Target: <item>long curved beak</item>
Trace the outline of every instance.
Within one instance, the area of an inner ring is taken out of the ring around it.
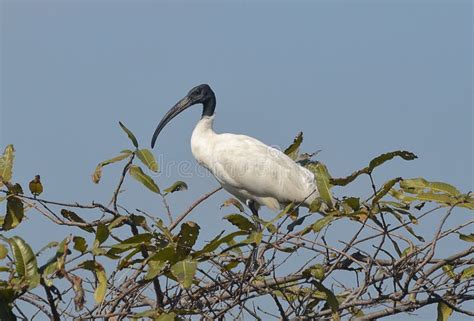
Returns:
[[[158,136],[162,130],[166,125],[169,122],[175,117],[183,111],[189,107],[193,105],[193,101],[187,96],[182,99],[169,110],[162,119],[158,125],[153,135],[151,143],[151,147],[154,148],[155,143]]]

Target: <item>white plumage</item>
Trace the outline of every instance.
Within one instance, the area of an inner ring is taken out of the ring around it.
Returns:
[[[159,133],[166,124],[178,114],[193,104],[200,103],[204,105],[202,117],[194,129],[191,139],[191,146],[193,155],[200,164],[212,173],[223,188],[247,205],[252,201],[257,204],[256,209],[263,205],[275,210],[281,209],[283,205],[293,202],[309,206],[313,200],[319,196],[313,173],[303,167],[279,150],[268,146],[254,138],[248,136],[225,133],[221,134],[215,133],[213,129],[215,102],[214,94],[208,85],[201,85],[194,88],[166,114],[156,130],[152,140],[152,148]]]
[[[251,199],[260,205],[264,205],[274,210],[280,209],[282,205],[292,202],[303,202],[308,206],[318,195],[313,174],[308,170],[295,163],[292,159],[277,149],[268,146],[249,136],[224,133],[220,134],[215,133],[212,127],[215,115],[203,117],[196,126],[192,134],[191,145],[193,155],[200,164],[211,172],[222,186],[226,190],[245,204]]]

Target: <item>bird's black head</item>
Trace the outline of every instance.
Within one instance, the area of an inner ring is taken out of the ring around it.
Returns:
[[[191,106],[198,104],[203,104],[203,109],[202,116],[212,116],[214,113],[216,102],[215,94],[212,90],[209,85],[205,84],[201,84],[191,89],[186,96],[182,99],[169,110],[165,115],[157,127],[153,136],[151,146],[154,147],[156,140],[158,136],[161,131],[169,121],[175,117],[180,113],[185,110]]]
[[[208,101],[215,98],[214,92],[212,90],[209,85],[205,84],[201,84],[193,88],[188,92],[187,97],[189,97],[192,103],[190,104],[192,105],[200,103],[204,104]]]

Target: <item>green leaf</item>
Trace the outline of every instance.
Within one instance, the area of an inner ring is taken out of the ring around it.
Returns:
[[[90,260],[82,262],[79,266],[80,267],[93,272],[96,277],[97,281],[97,286],[94,292],[94,298],[97,303],[101,304],[104,300],[107,288],[107,279],[105,270],[102,265],[95,261]]]
[[[363,317],[365,315],[363,311],[362,310],[358,308],[352,307],[353,308],[349,308],[349,310],[353,317]]]
[[[400,151],[396,151],[383,154],[371,160],[368,166],[362,169],[358,170],[354,172],[350,175],[346,177],[342,178],[330,179],[331,184],[341,186],[345,186],[353,181],[359,176],[363,174],[369,174],[377,167],[381,165],[387,161],[392,159],[397,156],[402,158],[406,160],[412,160],[417,158],[416,154],[406,151],[402,151],[398,150]]]
[[[128,217],[124,216],[119,216],[113,220],[108,226],[109,231],[111,231],[115,228],[123,226],[126,221],[128,221]]]
[[[176,278],[180,284],[184,289],[190,288],[192,284],[197,268],[197,261],[188,259],[178,262],[171,267],[171,272]]]
[[[50,242],[46,245],[41,248],[36,254],[37,257],[41,255],[45,250],[58,246],[60,244],[56,241],[51,241],[53,242]]]
[[[330,176],[327,169],[325,165],[321,163],[309,163],[306,167],[314,174],[318,191],[322,199],[327,205],[330,209],[333,207],[331,194],[330,190],[332,186],[329,181],[330,180]]]
[[[318,290],[324,293],[326,297],[325,299],[331,309],[333,313],[333,314],[338,312],[337,311],[339,308],[339,303],[337,299],[337,298],[332,291],[323,286],[323,284],[317,281],[315,281],[311,282],[315,285]]]
[[[404,225],[403,227],[412,235],[413,235],[418,241],[423,242],[426,240],[421,236],[417,235],[413,229],[408,225]],[[402,218],[401,215],[396,212],[392,212],[392,213],[399,222],[403,224],[405,223]]]
[[[325,272],[324,267],[320,264],[316,264],[312,266],[303,271],[303,276],[308,277],[306,278],[313,277],[318,280],[321,281],[325,278]]]
[[[241,263],[239,260],[231,260],[229,264],[225,265],[224,269],[227,271],[230,271],[236,267]]]
[[[445,193],[424,192],[424,189],[415,189],[412,187],[408,187],[404,185],[405,189],[412,195],[409,196],[404,194],[404,190],[399,190],[393,189],[390,191],[390,195],[396,198],[405,203],[410,203],[416,200],[424,202],[426,201],[435,202],[444,205],[453,206],[451,205],[462,206],[465,204],[459,202],[458,198]],[[401,185],[407,180],[403,180],[400,184]]]
[[[137,150],[136,154],[140,161],[151,170],[155,172],[158,172],[158,164],[155,158],[149,149],[141,149]]]
[[[185,182],[181,181],[177,181],[171,186],[165,189],[164,191],[166,194],[173,193],[179,191],[186,191],[188,188],[187,184]]]
[[[131,260],[136,254],[140,253],[142,249],[141,247],[137,247],[120,260],[117,266],[118,270],[121,270],[128,267],[132,264],[142,260]]]
[[[472,233],[468,235],[464,234],[459,233],[461,234],[459,234],[459,239],[460,239],[467,242],[474,242],[474,234]]]
[[[249,231],[255,230],[255,228],[254,224],[247,219],[247,218],[242,215],[238,214],[232,214],[224,217],[227,220],[232,224],[240,229],[240,230]]]
[[[178,235],[177,246],[177,252],[179,257],[186,257],[191,251],[198,237],[200,228],[199,225],[193,222],[189,221],[190,222],[182,223],[180,231]]]
[[[442,270],[452,279],[456,279],[456,274],[454,273],[454,269],[452,265],[447,264],[443,266],[442,265]]]
[[[241,243],[248,244],[254,244],[258,245],[260,244],[263,237],[263,233],[260,231],[253,231],[246,240],[245,240]]]
[[[409,210],[410,209],[409,205],[408,205],[404,203],[397,202],[391,201],[381,201],[378,203],[385,205],[393,207],[399,209],[405,210]]]
[[[180,320],[182,319],[177,319],[177,317],[176,313],[172,312],[167,313],[156,310],[152,309],[154,310],[147,310],[133,315],[131,319],[133,321],[138,321],[138,319],[142,320],[143,318],[147,318],[152,319],[155,321],[169,321]]]
[[[446,194],[425,193],[420,192],[414,197],[418,200],[423,201],[433,201],[437,203],[451,205],[457,203],[457,200],[453,198]]]
[[[144,278],[147,280],[151,280],[155,278],[159,273],[161,273],[167,264],[167,262],[165,261],[150,261],[152,260],[148,261],[148,268],[149,266],[147,273]]]
[[[474,202],[472,201],[468,201],[470,202],[466,202],[458,204],[456,205],[459,207],[467,208],[471,210],[474,210]]]
[[[374,207],[375,204],[387,194],[389,193],[389,192],[396,183],[402,180],[402,178],[401,177],[397,177],[399,178],[392,179],[386,182],[378,192],[377,192],[372,201],[372,206]]]
[[[129,167],[129,171],[130,175],[139,182],[141,183],[151,191],[155,193],[160,194],[160,190],[158,186],[156,184],[151,177],[144,173],[142,169],[139,166],[133,165]]]
[[[283,216],[288,215],[288,214],[293,212],[295,207],[294,202],[290,203],[279,213],[271,220],[267,222],[262,222],[264,229],[267,229],[272,233],[276,232],[276,228],[273,224],[283,217]]]
[[[405,225],[404,228],[411,234],[421,242],[425,242],[424,238],[421,236],[417,235],[411,227],[407,225]]]
[[[170,230],[164,225],[163,220],[160,219],[156,219],[155,222],[156,226],[170,242],[174,242],[173,236]]]
[[[98,267],[96,269],[97,280],[98,282],[96,290],[94,292],[94,298],[97,303],[102,303],[105,297],[107,286],[107,279],[106,274],[104,269],[101,265],[97,263]]]
[[[7,256],[8,252],[7,248],[2,244],[0,244],[0,260],[4,259]]]
[[[106,225],[102,223],[101,223],[97,225],[96,237],[93,246],[95,248],[99,247],[102,243],[106,241],[109,236],[110,232]]]
[[[284,153],[294,160],[296,160],[299,154],[299,149],[301,144],[303,140],[303,134],[301,131],[294,139],[293,143],[284,151]]]
[[[7,211],[2,227],[4,231],[9,230],[14,228],[20,224],[23,219],[24,215],[24,210],[22,201],[18,198],[12,195],[10,195],[7,200]]]
[[[287,226],[287,230],[291,232],[292,231],[293,231],[295,227],[301,225],[307,217],[311,216],[311,214],[309,214],[304,216],[303,216],[297,219],[293,222],[291,223]]]
[[[68,237],[67,237],[64,239],[58,244],[57,248],[57,252],[56,252],[58,256],[63,256],[67,251],[69,243],[70,242]]]
[[[417,248],[412,245],[409,246],[403,250],[403,251],[400,256],[401,257],[405,257],[413,253]]]
[[[62,209],[61,212],[60,212],[63,217],[73,222],[78,223],[87,224],[87,222],[85,221],[77,214],[75,212],[64,209]],[[81,229],[90,233],[94,233],[96,231],[91,227],[93,226],[80,226]]]
[[[465,269],[461,272],[461,279],[469,279],[474,277],[474,266],[471,266]]]
[[[460,192],[453,186],[449,184],[441,182],[430,182],[422,178],[415,178],[413,179],[404,179],[400,184],[400,186],[405,192],[418,194],[420,192],[427,190],[434,193],[444,193],[448,194],[452,196],[459,196]]]
[[[47,247],[55,243],[57,244],[57,249],[55,255],[47,261],[47,263],[40,267],[39,270],[40,274],[42,274],[45,281],[48,286],[52,286],[52,281],[46,277],[52,274],[57,271],[63,269],[65,264],[65,260],[68,253],[69,238],[65,238],[64,240],[59,243],[57,242],[52,242],[45,247]]]
[[[416,198],[407,195],[402,191],[404,190],[399,190],[394,188],[388,192],[393,197],[399,200],[408,206],[409,206],[409,204],[417,200],[416,199]]]
[[[144,233],[142,234],[138,234],[126,239],[121,242],[117,244],[112,245],[112,248],[123,249],[121,250],[126,250],[149,243],[152,239],[153,238],[153,234],[149,233]]]
[[[321,208],[322,202],[321,198],[317,197],[314,201],[313,200],[309,207],[309,212],[312,213],[318,212]]]
[[[451,185],[443,182],[430,182],[429,184],[429,188],[434,192],[445,193],[449,194],[453,196],[457,196],[461,195],[461,194],[458,189]]]
[[[136,138],[132,132],[121,122],[119,122],[119,124],[123,131],[127,134],[129,138],[132,142],[135,147],[138,148],[138,142]]]
[[[405,192],[413,194],[417,194],[424,191],[428,188],[429,182],[422,178],[416,178],[412,179],[406,179],[400,183],[400,186],[404,191]]]
[[[330,216],[326,216],[316,221],[316,222],[312,224],[312,228],[315,233],[316,233],[320,232],[323,228],[335,219],[333,216],[329,215]]]
[[[74,246],[72,247],[76,250],[82,253],[86,252],[87,250],[87,245],[86,240],[82,237],[78,236],[74,236],[73,239]]]
[[[14,150],[15,152],[13,145],[7,145],[2,156],[1,158],[0,156],[0,187],[4,186],[4,182],[8,182],[11,180],[12,176],[12,172],[14,157]]]
[[[176,313],[172,312],[168,313],[161,313],[158,317],[153,320],[157,321],[174,321],[178,318],[177,317]]]
[[[321,281],[325,278],[325,272],[324,268],[321,264],[317,264],[313,266],[313,267],[310,271],[311,275],[317,279]]]
[[[140,318],[142,318],[146,317],[151,318],[157,315],[157,310],[153,309],[149,309],[151,310],[146,310],[139,313],[134,314],[131,318],[131,321],[139,321]]]
[[[443,302],[439,302],[437,308],[438,315],[437,316],[437,321],[447,321],[450,316],[452,313],[453,312],[451,308]]]
[[[383,154],[377,157],[370,161],[368,168],[369,168],[369,172],[372,172],[374,168],[375,168],[381,165],[387,161],[392,159],[397,156],[402,158],[405,160],[413,160],[417,158],[417,156],[413,153],[407,151],[403,151],[399,150],[397,151],[391,152]]]
[[[232,205],[237,208],[240,212],[244,212],[244,208],[243,206],[237,199],[233,198],[228,198],[230,199],[225,200],[221,206],[220,205],[221,210],[223,207],[227,207]]]
[[[102,172],[102,168],[107,165],[117,162],[121,161],[121,160],[125,159],[131,155],[131,152],[123,152],[122,154],[115,157],[102,162],[97,165],[95,170],[93,174],[92,175],[92,181],[97,184],[98,184],[101,178]]]
[[[48,262],[39,268],[39,270],[46,282],[47,278],[54,273],[58,270],[58,267],[57,256],[55,256],[49,260],[48,261]]]
[[[16,273],[27,281],[30,289],[34,288],[39,284],[40,280],[40,275],[38,272],[38,268],[37,264],[36,257],[30,246],[21,238],[17,236],[14,236],[8,240],[12,251],[15,262]]]
[[[221,233],[212,240],[207,244],[204,246],[202,250],[196,252],[191,255],[195,258],[197,258],[204,254],[215,251],[221,244],[228,243],[234,240],[234,238],[238,236],[246,235],[249,233],[246,231],[237,231],[222,237],[220,236],[224,233],[223,232]]]
[[[145,227],[147,226],[147,222],[145,217],[141,215],[139,215],[131,214],[129,217],[133,224],[137,226]]]
[[[345,186],[353,181],[359,176],[363,174],[367,174],[369,173],[369,169],[370,168],[366,167],[362,169],[354,172],[348,176],[347,177],[339,178],[331,178],[330,181],[331,184],[339,186]]]
[[[354,211],[358,211],[360,208],[360,199],[355,197],[348,197],[343,200],[343,202],[346,204]]]
[[[177,262],[177,257],[176,250],[173,245],[168,245],[168,246],[162,249],[150,256],[149,261],[153,261],[166,262],[168,261],[173,263]]]

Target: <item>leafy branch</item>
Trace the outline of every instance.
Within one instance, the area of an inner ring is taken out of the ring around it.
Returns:
[[[246,316],[257,319],[273,318],[286,320],[327,319],[369,320],[412,311],[436,304],[438,320],[445,321],[454,313],[472,316],[467,303],[474,301],[474,234],[470,233],[474,221],[466,213],[474,209],[474,198],[449,184],[425,179],[396,177],[380,184],[372,176],[373,171],[394,158],[413,160],[417,156],[404,150],[385,153],[371,160],[367,166],[344,178],[333,178],[327,166],[312,159],[316,153],[300,153],[303,135],[299,134],[285,151],[293,159],[313,172],[320,196],[310,207],[308,213],[301,214],[300,204],[291,204],[269,219],[253,217],[237,199],[227,199],[218,210],[226,224],[225,231],[215,231],[212,240],[203,240],[200,234],[204,226],[212,228],[202,216],[194,215],[196,221],[184,221],[222,188],[216,188],[200,197],[181,213],[173,213],[169,195],[189,189],[185,182],[179,181],[164,189],[151,174],[159,172],[159,166],[150,150],[140,147],[138,139],[123,123],[119,124],[130,140],[133,148],[98,164],[92,176],[92,182],[99,184],[105,167],[120,163],[122,167],[109,202],[92,202],[84,204],[46,199],[40,196],[44,188],[37,175],[28,195],[13,177],[14,147],[8,144],[0,160],[0,202],[5,203],[5,216],[0,218],[0,320],[29,319],[27,311],[33,310],[49,319],[74,318],[79,320],[108,318],[117,320],[136,319],[177,320],[198,315],[204,319],[235,318]],[[29,224],[27,217],[40,214],[55,228],[68,227],[72,234],[61,240],[49,242],[37,254],[17,232],[18,226]],[[130,177],[162,202],[162,208],[151,214],[139,209],[126,209],[121,201],[127,197],[125,187]],[[369,175],[371,182],[365,195],[348,195],[338,198],[333,195],[333,186],[349,186],[359,175]],[[453,251],[449,256],[440,256],[438,248],[449,243]],[[419,227],[424,224],[430,227],[430,219],[440,222],[421,235]],[[354,231],[349,235],[340,234],[341,228]],[[274,306],[263,303],[266,296]],[[259,265],[254,266],[254,252]],[[41,285],[45,292],[37,291]]]

